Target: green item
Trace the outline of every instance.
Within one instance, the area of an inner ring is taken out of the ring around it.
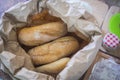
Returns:
[[[120,40],[120,13],[116,13],[118,14],[114,14],[111,18],[109,22],[109,31],[119,37]]]

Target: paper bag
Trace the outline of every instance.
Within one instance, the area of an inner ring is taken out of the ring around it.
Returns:
[[[37,0],[30,0],[30,1],[19,3],[16,5],[12,7],[4,13],[0,22],[0,47],[1,52],[0,57],[1,60],[3,65],[2,69],[10,74],[13,79],[14,80],[18,79],[23,80],[78,80],[85,72],[91,64],[93,61],[99,49],[101,43],[101,39],[102,37],[100,29],[99,30],[97,22],[96,20],[92,14],[92,9],[90,5],[88,3],[81,0]],[[88,40],[86,39],[90,38],[90,43],[82,49],[75,53],[71,59],[68,63],[66,67],[57,75],[56,79],[51,76],[46,74],[40,73],[34,71],[34,67],[31,61],[31,58],[19,44],[17,40],[16,29],[16,28],[25,26],[27,23],[27,17],[31,14],[39,12],[41,12],[42,8],[43,8],[46,7],[50,10],[49,11],[50,14],[60,18],[67,24],[68,30],[69,32],[73,32],[77,35],[85,40]]]

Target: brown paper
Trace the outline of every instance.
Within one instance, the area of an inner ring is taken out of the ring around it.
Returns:
[[[17,79],[26,80],[55,80],[54,78],[48,75],[42,73],[38,73],[34,71],[34,67],[31,61],[30,57],[25,51],[19,44],[17,41],[16,34],[16,28],[25,26],[27,22],[27,18],[29,14],[32,14],[38,12],[37,9],[40,12],[43,7],[47,7],[49,9],[49,13],[52,15],[59,17],[67,24],[68,30],[70,32],[74,32],[81,37],[84,39],[91,39],[89,44],[82,49],[77,52],[71,59],[66,66],[63,71],[62,71],[58,74],[56,79],[59,80],[77,80],[81,77],[91,64],[93,61],[101,44],[102,38],[101,32],[98,27],[97,21],[95,17],[92,17],[95,15],[92,15],[92,7],[86,2],[79,0],[42,0],[39,2],[39,6],[37,6],[38,1],[36,0],[30,0],[32,1],[23,2],[16,5],[6,11],[1,20],[0,27],[0,36],[3,38],[1,39],[0,40],[1,42],[0,45],[1,48],[4,40],[4,50],[2,49],[0,50],[4,51],[0,54],[0,58],[2,62],[5,66],[10,72],[9,74],[13,74],[11,76],[16,80],[17,77]],[[83,36],[84,34],[84,37],[82,37]],[[76,32],[77,30],[77,34]]]
[[[24,64],[24,60],[25,58],[21,56],[17,56],[9,52],[5,51],[3,51],[0,55],[1,60],[4,64],[9,70],[13,75],[16,71],[17,70],[21,68],[21,66],[22,68]]]
[[[29,70],[25,68],[23,68],[17,73],[16,73],[15,77],[19,78],[21,80],[54,80],[54,78],[50,76],[43,74],[32,71]],[[23,74],[24,74],[24,75],[23,76]]]
[[[7,41],[6,45],[5,46],[5,50],[11,52],[16,55],[19,56],[24,56],[25,58],[24,66],[28,69],[33,70],[34,70],[34,67],[31,60],[30,56],[26,53],[24,49],[21,48],[18,42],[14,41]],[[14,65],[13,64],[13,66],[14,66]]]
[[[1,37],[0,35],[0,52],[2,52],[4,47],[2,38]]]

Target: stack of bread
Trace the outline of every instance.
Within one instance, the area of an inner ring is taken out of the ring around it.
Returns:
[[[28,54],[31,56],[32,61],[36,68],[36,71],[39,72],[50,74],[56,74],[63,70],[69,61],[70,59],[70,55],[71,55],[77,52],[80,48],[79,40],[73,36],[69,36],[67,35],[68,33],[66,24],[60,20],[61,19],[48,15],[50,16],[46,16],[48,13],[45,9],[41,14],[32,16],[30,22],[30,26],[32,22],[33,23],[31,27],[27,27],[20,29],[18,35],[18,39],[20,43],[26,46],[32,46],[32,48],[28,50]]]

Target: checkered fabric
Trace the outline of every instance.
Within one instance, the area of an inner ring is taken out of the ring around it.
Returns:
[[[104,38],[103,40],[103,44],[108,47],[115,48],[119,45],[117,44],[120,44],[119,38],[114,34],[110,33],[107,33]]]

